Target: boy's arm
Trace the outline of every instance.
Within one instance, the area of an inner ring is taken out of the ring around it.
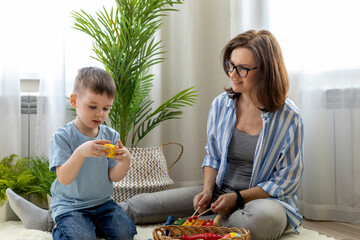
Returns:
[[[117,182],[123,179],[126,175],[130,167],[131,157],[131,155],[127,148],[123,146],[120,140],[118,138],[118,148],[114,150],[114,154],[115,152],[114,158],[117,163],[114,167],[110,168],[109,169],[109,177],[113,182]]]
[[[57,178],[61,184],[66,185],[70,184],[77,176],[83,164],[86,157],[97,157],[106,156],[108,153],[100,150],[109,150],[109,147],[104,146],[104,144],[111,143],[111,141],[103,139],[99,140],[95,140],[86,142],[81,145],[75,150],[67,161],[62,165],[56,167]]]

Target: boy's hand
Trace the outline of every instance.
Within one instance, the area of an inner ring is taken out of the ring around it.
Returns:
[[[127,148],[123,146],[123,145],[119,139],[117,140],[118,144],[118,148],[114,150],[114,159],[117,163],[114,167],[109,169],[109,175],[110,179],[114,182],[118,182],[119,181],[125,177],[130,167],[131,157],[131,155]]]
[[[131,155],[127,148],[123,146],[123,145],[120,140],[121,139],[117,139],[118,147],[118,148],[114,150],[115,156],[114,154],[114,159],[116,162],[129,161],[131,160]]]
[[[112,142],[111,141],[104,139],[97,139],[99,140],[94,140],[86,142],[79,146],[77,150],[83,157],[95,157],[108,156],[106,155],[109,153],[105,152],[110,150],[110,147],[104,146],[104,144],[109,144]]]

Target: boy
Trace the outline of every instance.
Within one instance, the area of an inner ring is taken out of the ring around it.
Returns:
[[[119,205],[114,202],[111,196],[113,191],[112,183],[121,180],[126,174],[130,165],[131,156],[129,152],[122,144],[119,139],[119,135],[115,130],[103,125],[108,115],[116,93],[116,86],[110,74],[103,70],[95,67],[87,67],[79,70],[70,99],[71,106],[75,108],[77,115],[75,120],[59,128],[52,137],[49,154],[50,166],[50,171],[56,171],[57,178],[53,183],[51,189],[53,200],[51,204],[52,216],[56,223],[52,233],[54,239],[96,239],[96,235],[109,239],[132,239],[136,232],[136,228],[130,219],[123,211]],[[113,158],[106,158],[106,151],[111,149],[103,144],[118,144]]]

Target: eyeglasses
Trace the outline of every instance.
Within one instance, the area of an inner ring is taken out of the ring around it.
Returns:
[[[257,67],[252,68],[250,69],[241,65],[236,66],[231,62],[229,60],[225,60],[225,64],[226,70],[230,73],[231,73],[235,70],[238,75],[243,78],[247,77],[249,71],[257,69]]]

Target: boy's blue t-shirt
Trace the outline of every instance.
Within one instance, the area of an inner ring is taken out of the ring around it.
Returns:
[[[55,221],[55,216],[74,210],[94,207],[102,204],[112,199],[113,185],[109,177],[108,170],[116,165],[116,161],[112,158],[103,157],[87,157],[84,162],[75,180],[68,185],[61,184],[58,179],[53,182],[51,188],[51,192],[53,199],[51,204],[52,216]],[[70,157],[77,147],[88,141],[98,139],[105,139],[110,140],[115,146],[120,135],[114,129],[100,124],[98,136],[94,139],[83,135],[75,126],[73,121],[57,129],[51,140],[49,153],[50,171],[56,172],[56,167],[65,163]]]

